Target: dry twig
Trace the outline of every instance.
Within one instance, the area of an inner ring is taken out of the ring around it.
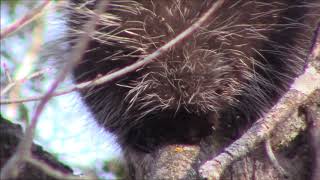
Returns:
[[[73,180],[78,180],[99,179],[93,175],[89,175],[79,176],[74,175],[61,172],[53,168],[49,165],[46,163],[39,160],[35,157],[28,157],[24,160],[27,162],[40,169],[47,174],[58,179]]]
[[[289,173],[281,166],[276,157],[272,149],[272,147],[271,142],[269,137],[268,137],[265,142],[265,148],[267,155],[269,159],[273,165],[279,172],[282,175],[286,178],[290,177],[289,176]]]
[[[47,71],[49,70],[47,69],[43,69],[45,70],[42,70],[35,72],[28,76],[18,80],[14,81],[12,81],[2,89],[1,90],[0,96],[2,96],[6,94],[8,92],[15,86],[18,84],[20,84],[26,81],[31,79],[36,78],[42,75]]]
[[[1,31],[0,36],[0,40],[1,40],[7,37],[11,34],[12,34],[31,22],[35,19],[40,16],[44,9],[50,4],[51,0],[44,0],[41,5],[40,5],[32,10],[21,18],[17,20],[7,27],[2,30]]]

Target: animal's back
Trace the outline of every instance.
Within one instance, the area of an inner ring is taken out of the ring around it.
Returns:
[[[211,17],[205,25],[185,40],[160,56],[156,61],[113,83],[96,87],[81,91],[83,99],[98,122],[108,130],[116,135],[122,148],[145,152],[149,152],[162,145],[173,143],[197,143],[201,138],[213,133],[212,126],[221,124],[217,129],[227,127],[226,124],[233,127],[237,124],[255,120],[275,103],[279,96],[285,92],[292,81],[298,74],[302,72],[316,22],[320,17],[320,9],[319,0],[238,0],[236,1],[227,1],[215,16]],[[204,14],[216,0],[128,0],[110,2],[105,13],[101,15],[97,28],[82,61],[73,71],[74,78],[77,83],[89,81],[138,61],[166,43],[188,27]],[[68,25],[70,29],[70,38],[74,39],[81,34],[81,28],[93,14],[92,10],[97,0],[90,1],[72,0]]]

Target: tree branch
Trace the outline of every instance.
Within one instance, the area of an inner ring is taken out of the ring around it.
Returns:
[[[316,89],[320,89],[320,75],[315,68],[311,66],[311,63],[308,63],[307,67],[304,73],[295,80],[291,88],[279,101],[270,111],[265,117],[261,119],[254,123],[250,129],[240,138],[234,142],[229,146],[220,154],[212,159],[208,161],[201,166],[199,171],[202,178],[215,179],[219,179],[222,174],[227,167],[232,163],[242,157],[246,155],[254,149],[269,136],[277,124],[284,121],[286,119],[291,115],[294,108],[299,106],[306,101],[309,95],[313,93]],[[318,25],[314,38],[307,62],[311,62],[319,59],[320,49],[320,43],[319,39],[320,33],[320,25]]]
[[[21,18],[17,20],[8,26],[1,30],[0,36],[0,40],[2,40],[4,39],[15,32],[16,32],[26,25],[33,21],[35,19],[40,16],[44,9],[50,5],[51,0],[44,0],[41,5],[40,5],[32,10],[26,14]]]

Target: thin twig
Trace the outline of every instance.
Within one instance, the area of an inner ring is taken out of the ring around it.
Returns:
[[[56,96],[66,94],[76,90],[83,89],[103,84],[108,83],[120,77],[122,77],[154,61],[155,59],[168,50],[173,47],[199,29],[211,15],[212,15],[221,7],[225,0],[220,0],[213,4],[213,5],[201,18],[188,28],[166,44],[154,52],[143,59],[129,66],[123,68],[110,74],[105,75],[97,79],[72,86],[69,88],[53,93],[53,96]],[[5,99],[0,100],[0,104],[4,104],[19,103],[39,100],[44,99],[44,94],[39,96],[35,96],[26,98],[5,100]]]
[[[47,69],[43,69],[45,70],[42,70],[35,72],[30,75],[19,80],[13,81],[7,85],[2,89],[1,90],[0,96],[3,96],[4,95],[9,91],[15,86],[18,84],[20,84],[28,80],[30,80],[34,78],[36,78],[42,75],[47,71],[49,70]]]
[[[6,63],[3,63],[3,66],[5,74],[6,77],[8,82],[11,83],[12,83],[12,79],[9,68],[8,68]]]
[[[41,5],[40,5],[29,12],[21,18],[17,20],[11,24],[7,27],[6,27],[2,30],[1,31],[0,36],[0,40],[4,39],[7,37],[20,29],[31,22],[38,17],[39,17],[45,8],[50,4],[51,0],[44,0]]]
[[[265,117],[260,119],[252,125],[252,126],[244,135],[234,142],[229,146],[220,154],[212,159],[207,161],[200,167],[199,171],[202,178],[213,179],[219,179],[222,174],[227,167],[233,162],[237,160],[246,155],[254,149],[269,136],[277,124],[283,121],[288,118],[294,109],[294,108],[299,106],[305,102],[310,94],[312,94],[316,89],[320,89],[320,73],[317,72],[315,68],[308,63],[307,67],[304,73],[295,80],[291,88],[279,101],[270,111]],[[320,33],[320,24],[317,29],[312,43],[312,47],[307,58],[307,62],[311,62],[319,58],[320,50],[320,43],[319,39]]]
[[[93,83],[96,81],[100,79],[99,77],[98,79],[96,79],[82,83],[70,86],[70,87],[57,91],[52,94],[52,96],[59,96],[67,94],[72,92],[75,91],[87,88],[105,83],[106,82],[100,81],[100,83]],[[0,104],[7,104],[22,103],[27,102],[38,101],[44,98],[44,95],[38,95],[36,96],[31,96],[26,98],[12,99],[4,99],[0,100]],[[104,76],[108,76],[110,75],[106,75]]]
[[[265,149],[268,157],[272,164],[278,171],[278,172],[286,178],[290,177],[289,176],[289,173],[281,166],[276,157],[272,149],[271,142],[270,138],[268,137],[265,142]]]
[[[36,158],[31,156],[26,158],[25,161],[33,165],[41,170],[48,175],[49,175],[58,179],[71,180],[86,180],[90,179],[91,180],[97,179],[96,177],[92,176],[88,176],[86,175],[82,176],[78,176],[67,173],[64,173],[53,168],[46,163],[41,161],[41,160],[36,159]]]

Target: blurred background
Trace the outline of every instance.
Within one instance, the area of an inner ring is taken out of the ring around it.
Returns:
[[[76,173],[80,173],[93,168],[102,179],[113,179],[122,175],[115,173],[109,173],[110,167],[117,163],[120,155],[120,150],[114,141],[112,136],[96,125],[83,105],[82,105],[77,93],[71,93],[66,95],[55,97],[51,99],[42,113],[38,125],[37,123],[35,142],[40,145],[46,150],[55,156],[61,161],[73,168]],[[1,78],[0,80],[2,92],[12,82],[20,82],[10,89],[1,95],[1,99],[10,99],[25,98],[42,94],[46,91],[57,74],[57,69],[53,65],[60,61],[55,57],[50,55],[54,50],[49,48],[54,44],[56,40],[63,36],[65,29],[63,18],[63,12],[58,8],[58,4],[67,2],[54,0],[49,6],[38,18],[7,38],[1,41],[0,57],[1,63]],[[43,2],[42,0],[0,0],[1,6],[1,29],[9,25]],[[23,128],[29,121],[33,114],[38,101],[17,104],[1,105],[1,116],[15,123],[21,124]],[[68,87],[73,83],[70,77],[58,88]],[[63,48],[62,44],[59,48]]]

